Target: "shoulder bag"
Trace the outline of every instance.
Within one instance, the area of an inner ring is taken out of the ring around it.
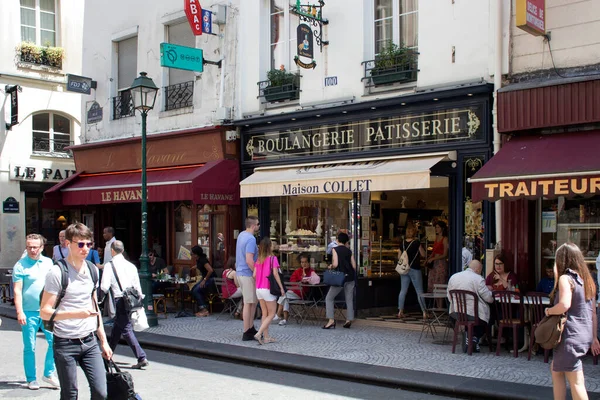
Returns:
[[[273,260],[274,256],[270,256],[270,273],[268,277],[269,284],[270,286],[270,292],[273,296],[280,297],[284,295],[286,291],[285,285],[284,285],[282,281],[282,284],[284,292],[282,294],[278,283],[273,272]]]
[[[137,309],[144,308],[143,300],[144,296],[133,286],[129,287],[124,290],[121,285],[116,268],[113,262],[110,262],[112,269],[113,273],[116,279],[118,286],[122,293],[122,297],[124,301],[125,310],[130,313]]]
[[[323,282],[325,285],[340,287],[344,286],[345,280],[345,274],[338,270],[330,269],[324,270]]]
[[[418,250],[413,259],[409,264],[409,261],[407,251],[415,241],[414,238],[409,245],[408,248],[405,248],[400,256],[397,264],[395,269],[397,273],[401,275],[405,275],[409,272],[411,264],[416,260],[418,253],[419,255]],[[406,242],[403,242],[403,249],[404,247],[404,243]]]
[[[566,314],[559,315],[554,315],[546,316],[540,321],[535,329],[535,342],[545,349],[553,349],[560,343],[562,334],[567,318]]]

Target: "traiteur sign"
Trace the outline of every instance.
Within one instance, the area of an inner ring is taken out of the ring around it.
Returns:
[[[521,29],[535,36],[542,36],[546,34],[545,25],[545,0],[516,0],[516,26]]]

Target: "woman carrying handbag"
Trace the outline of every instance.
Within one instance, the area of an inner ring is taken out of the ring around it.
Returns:
[[[258,258],[255,264],[254,275],[256,286],[256,294],[259,301],[262,312],[262,320],[260,328],[254,337],[261,345],[265,343],[271,343],[276,341],[274,338],[269,336],[269,326],[273,319],[276,313],[277,303],[278,296],[274,296],[269,277],[272,274],[276,283],[279,287],[279,293],[286,293],[282,283],[279,272],[279,263],[276,257],[272,253],[272,242],[268,236],[262,239],[259,245]]]
[[[555,288],[551,298],[554,296],[554,306],[545,310],[546,316],[566,314],[567,318],[559,343],[554,350],[553,360],[551,366],[554,400],[566,399],[566,386],[565,377],[569,383],[573,399],[588,399],[585,385],[581,359],[591,349],[594,355],[600,354],[600,345],[596,336],[597,323],[595,310],[596,288],[580,249],[572,243],[565,243],[557,249],[555,260]]]
[[[328,322],[321,328],[326,329],[335,329],[336,325],[334,317],[334,302],[337,295],[344,289],[344,292],[347,310],[346,321],[343,327],[349,329],[354,318],[353,299],[354,295],[356,263],[349,246],[349,236],[342,232],[338,234],[337,241],[339,245],[332,249],[332,264],[328,268],[336,268],[345,275],[343,286],[330,286],[329,290],[326,297],[326,315]]]

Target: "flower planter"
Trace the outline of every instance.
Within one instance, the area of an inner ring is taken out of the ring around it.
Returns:
[[[295,100],[299,98],[299,92],[298,87],[294,84],[285,84],[287,85],[275,86],[269,86],[262,90],[265,98],[268,102],[275,102],[287,100]]]
[[[371,76],[372,80],[375,85],[383,85],[387,84],[407,82],[416,80],[416,70],[403,68],[391,68],[387,69],[380,69],[382,70],[373,69],[371,72]]]

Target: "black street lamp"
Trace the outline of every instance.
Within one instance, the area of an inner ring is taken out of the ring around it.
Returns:
[[[158,90],[152,79],[148,77],[146,72],[140,72],[140,76],[136,78],[130,88],[130,92],[133,100],[133,105],[136,110],[140,111],[142,119],[142,133],[141,168],[142,172],[141,185],[142,196],[141,205],[141,229],[142,251],[140,258],[140,278],[142,290],[146,295],[144,302],[144,306],[149,326],[157,326],[158,322],[157,317],[153,308],[151,275],[149,270],[147,241],[148,237],[147,226],[147,192],[146,161],[147,157],[146,144],[146,125],[147,113],[154,108],[156,97]]]

